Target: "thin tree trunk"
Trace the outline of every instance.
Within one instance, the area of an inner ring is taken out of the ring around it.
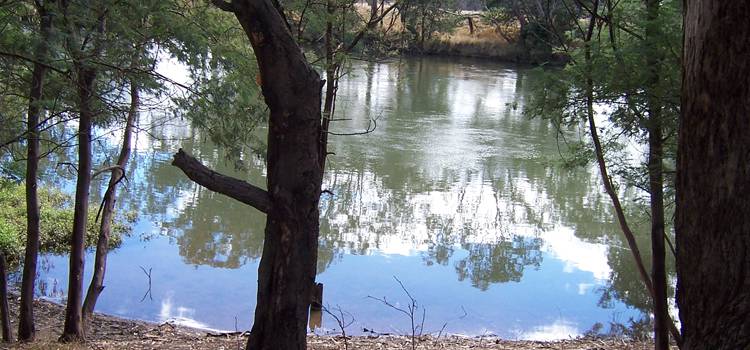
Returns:
[[[589,78],[587,81],[586,98],[587,110],[587,121],[589,125],[589,129],[595,149],[595,155],[601,178],[606,192],[612,201],[613,205],[619,225],[627,242],[635,261],[637,270],[652,300],[656,298],[653,283],[644,263],[634,235],[628,223],[617,193],[612,182],[608,172],[604,155],[604,151],[599,137],[594,118],[594,110],[593,81]],[[679,331],[669,317],[666,327],[667,327],[677,343],[681,344],[682,339]],[[598,0],[594,4],[594,9],[586,36],[587,45],[593,35],[594,23],[594,17],[599,4]],[[590,46],[586,46],[585,59],[587,63],[591,60]]]
[[[129,109],[124,132],[121,150],[116,165],[117,167],[113,168],[107,189],[104,196],[99,234],[97,242],[93,276],[83,303],[82,312],[82,319],[84,331],[88,329],[89,323],[95,307],[98,298],[104,287],[103,283],[105,275],[108,251],[115,205],[117,194],[117,185],[121,181],[125,174],[124,170],[128,162],[131,151],[131,142],[134,125],[138,114],[138,110],[140,101],[139,96],[139,89],[136,83],[131,79],[130,84],[131,103]]]
[[[7,268],[5,256],[1,251],[0,254],[0,325],[2,329],[2,339],[4,342],[8,342],[12,341],[12,338],[10,322],[10,309],[8,303],[7,280]]]
[[[677,169],[676,238],[678,282],[677,299],[684,339],[683,350],[711,349],[750,349],[750,232],[750,112],[750,20],[750,2],[743,0],[710,1],[706,0],[687,0],[686,7],[683,65],[682,114],[680,122]]]
[[[335,9],[333,0],[327,0],[327,13],[325,39],[326,77],[326,88],[323,107],[320,138],[319,145],[319,163],[321,171],[325,171],[326,162],[328,154],[328,139],[331,119],[333,118],[338,81],[337,75],[339,64],[336,60],[336,56],[332,22],[335,15]],[[371,19],[377,17],[377,0],[371,0]],[[314,298],[311,307],[313,311],[319,311],[319,307],[315,303]],[[311,296],[314,295],[318,284],[314,284]],[[322,294],[322,284],[320,284]],[[368,22],[367,26],[371,25]],[[323,303],[321,298],[320,303]]]
[[[337,80],[336,73],[338,64],[335,61],[335,49],[333,33],[333,19],[335,9],[333,0],[327,0],[327,14],[325,38],[326,77],[326,90],[323,108],[320,146],[319,154],[322,156],[321,161],[321,168],[325,170],[325,164],[328,152],[327,148],[330,124],[334,109]]]
[[[32,74],[31,87],[29,97],[28,118],[27,122],[28,134],[27,143],[26,192],[27,232],[23,274],[22,278],[18,336],[20,341],[33,341],[35,336],[33,305],[38,254],[40,243],[40,211],[37,190],[37,178],[39,158],[39,125],[46,67],[40,63],[35,63]],[[52,24],[51,14],[46,9],[43,3],[36,7],[40,17],[40,42],[36,54],[37,60],[42,61],[47,58],[49,41]]]
[[[652,253],[652,279],[654,287],[653,308],[654,316],[655,350],[665,350],[669,348],[669,324],[672,323],[668,313],[666,271],[665,229],[663,191],[663,174],[662,161],[663,157],[662,132],[659,111],[653,108],[649,116],[649,156],[648,161],[650,185],[651,206],[651,231]]]
[[[79,115],[78,150],[78,172],[77,176],[70,258],[67,302],[63,332],[59,341],[66,342],[81,341],[85,340],[82,322],[82,310],[81,306],[83,287],[83,279],[85,252],[85,237],[87,229],[89,193],[91,180],[92,158],[92,150],[91,139],[93,112],[91,103],[93,98],[94,81],[97,73],[92,69],[78,66],[77,71],[77,86]]]
[[[78,153],[78,165],[71,246],[67,301],[63,331],[59,339],[60,342],[76,342],[85,340],[85,335],[82,318],[83,279],[85,258],[85,241],[87,229],[89,193],[91,181],[92,159],[92,128],[94,117],[95,82],[98,72],[91,61],[100,55],[102,48],[101,36],[104,32],[107,18],[107,8],[99,8],[93,9],[97,19],[97,25],[92,34],[91,47],[89,51],[84,52],[76,39],[75,27],[81,26],[69,15],[68,2],[63,2],[63,12],[67,23],[68,37],[67,47],[73,57],[73,64],[76,80],[77,105],[79,114]],[[88,37],[83,42],[89,41]]]
[[[660,57],[657,41],[659,36],[658,20],[659,14],[659,0],[645,0],[647,13],[647,21],[645,35],[647,50],[647,68],[649,75],[646,89],[648,118],[647,122],[649,150],[648,164],[651,220],[652,272],[652,281],[654,290],[653,297],[654,329],[656,350],[667,350],[669,346],[669,329],[668,324],[672,323],[669,316],[667,300],[668,296],[665,254],[665,231],[663,185],[663,137],[661,115],[661,103],[658,90]]]

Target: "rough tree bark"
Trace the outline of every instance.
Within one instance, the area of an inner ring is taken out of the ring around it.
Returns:
[[[21,289],[21,295],[19,315],[18,335],[19,341],[34,341],[35,331],[33,311],[33,304],[37,263],[40,240],[40,211],[37,190],[37,178],[39,158],[39,127],[44,80],[47,69],[41,62],[46,59],[49,49],[49,39],[52,26],[52,20],[50,12],[44,7],[48,4],[38,2],[36,8],[40,18],[40,41],[37,48],[36,57],[40,63],[35,63],[32,74],[27,121],[28,134],[27,142],[26,189],[27,233]]]
[[[680,121],[677,172],[677,197],[676,230],[678,284],[677,297],[684,338],[683,349],[750,349],[750,228],[750,62],[750,2],[743,0],[687,0],[686,6],[683,67],[682,116]]]
[[[121,150],[115,166],[112,170],[108,186],[104,195],[103,202],[100,227],[95,256],[93,276],[82,306],[82,321],[85,332],[88,328],[90,319],[93,313],[98,298],[104,288],[104,281],[111,230],[117,193],[117,186],[125,175],[125,170],[131,151],[131,140],[140,102],[138,85],[131,78],[130,88],[131,101],[126,121]]]
[[[254,323],[247,345],[247,349],[258,350],[283,349],[306,349],[306,327],[310,302],[310,293],[315,278],[319,230],[319,211],[318,206],[323,174],[320,151],[321,129],[321,92],[322,82],[317,72],[309,65],[289,30],[276,1],[268,0],[236,0],[229,2],[214,0],[213,4],[222,9],[234,13],[253,46],[260,72],[262,91],[270,112],[268,132],[267,163],[267,191],[262,198],[268,198],[268,203],[254,203],[256,208],[267,205],[267,216],[263,251],[258,272],[258,292]],[[218,174],[210,171],[183,153],[178,153],[173,163],[195,181],[207,187],[214,186]],[[239,180],[221,176],[225,183],[243,183],[255,193],[262,190]],[[225,186],[218,186],[226,191],[222,193],[237,199],[244,194]],[[198,170],[205,176],[194,176],[194,170]]]

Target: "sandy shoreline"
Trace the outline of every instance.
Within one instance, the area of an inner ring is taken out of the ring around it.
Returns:
[[[64,308],[60,305],[44,300],[36,300],[35,305],[35,313],[37,332],[37,341],[29,344],[0,344],[1,349],[121,349],[125,350],[158,349],[231,350],[244,348],[247,333],[221,333],[179,326],[169,323],[160,324],[126,319],[100,314],[95,315],[91,334],[87,335],[88,343],[69,345],[55,342],[62,328]],[[653,349],[653,344],[649,342],[635,342],[619,339],[582,338],[550,342],[538,341],[513,341],[490,337],[428,336],[417,339],[417,349],[429,350],[436,349],[502,349],[513,350],[546,349],[572,350]],[[318,350],[339,349],[412,349],[411,338],[403,336],[361,336],[349,337],[308,335],[308,349]],[[17,319],[18,299],[16,295],[10,300],[14,335],[16,331],[15,319]]]

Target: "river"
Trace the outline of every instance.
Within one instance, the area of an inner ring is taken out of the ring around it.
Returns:
[[[425,309],[424,333],[492,334],[511,339],[557,339],[580,335],[598,324],[624,323],[644,317],[644,296],[627,249],[623,247],[609,204],[594,169],[565,169],[559,165],[561,147],[554,128],[544,119],[529,119],[521,115],[534,74],[527,69],[484,61],[413,58],[377,63],[355,61],[340,86],[333,132],[342,134],[358,133],[376,124],[375,130],[365,135],[331,136],[329,161],[321,201],[321,232],[317,281],[325,284],[324,303],[354,320],[346,332],[360,335],[365,329],[385,333],[410,333],[410,318],[375,299],[384,299],[401,308],[409,301],[398,280],[417,301],[419,322]],[[196,186],[169,162],[179,146],[215,169],[263,186],[263,160],[249,152],[230,159],[212,145],[204,134],[178,120],[154,129],[159,139],[139,132],[126,186],[118,205],[122,212],[135,212],[139,216],[121,247],[110,254],[104,290],[96,311],[124,317],[225,330],[249,329],[255,304],[257,268],[262,246],[264,217],[254,209]],[[67,256],[45,255],[37,292],[44,297],[61,301],[67,284]],[[326,314],[315,332],[334,333],[337,323]],[[87,254],[88,283],[94,254]]]

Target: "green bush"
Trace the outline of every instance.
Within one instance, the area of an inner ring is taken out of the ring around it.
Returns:
[[[41,188],[38,192],[40,207],[40,244],[41,252],[50,253],[65,253],[69,251],[69,244],[72,233],[73,212],[73,202],[71,196],[56,189]],[[0,180],[0,248],[5,255],[10,266],[16,265],[23,259],[26,237],[26,214],[25,185]],[[89,215],[86,242],[87,247],[95,246],[98,235],[99,222],[94,222],[99,203],[92,203]],[[122,234],[129,230],[128,223],[133,221],[132,217],[129,221],[118,217],[113,225],[113,230],[110,240],[110,248],[116,248],[121,242]]]

